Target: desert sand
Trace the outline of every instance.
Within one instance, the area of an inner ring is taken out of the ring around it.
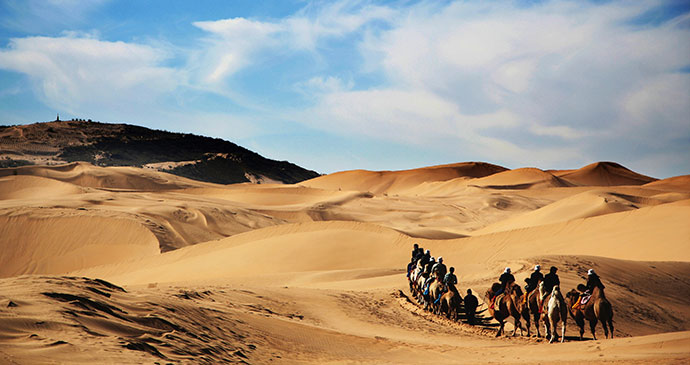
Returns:
[[[660,180],[639,174],[614,163],[602,162],[571,170],[509,169],[485,163],[463,163],[400,171],[344,171],[291,185],[269,184],[220,185],[195,181],[153,170],[128,167],[98,167],[85,163],[0,169],[0,364],[78,363],[373,363],[378,364],[457,363],[687,363],[690,358],[690,183],[689,175]],[[405,270],[414,242],[455,268],[461,292],[471,288],[479,300],[507,265],[521,284],[534,265],[557,266],[564,293],[583,281],[590,267],[600,275],[614,309],[615,339],[605,339],[601,327],[597,328],[598,340],[592,340],[587,328],[581,342],[573,319],[568,320],[565,343],[550,344],[541,338],[523,336],[494,338],[496,326],[453,322],[421,310],[410,295]]]

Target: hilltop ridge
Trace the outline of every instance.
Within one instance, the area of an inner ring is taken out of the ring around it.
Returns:
[[[60,164],[82,161],[99,166],[130,166],[147,168],[197,180],[222,184],[247,182],[294,183],[320,176],[319,174],[286,161],[271,160],[231,142],[216,138],[158,130],[127,124],[115,124],[78,120],[70,120],[10,126],[0,126],[0,167],[12,167],[37,164]]]

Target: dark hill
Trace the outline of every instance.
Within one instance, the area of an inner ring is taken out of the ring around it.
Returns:
[[[83,161],[102,166],[131,166],[151,168],[202,181],[225,184],[231,183],[276,181],[286,183],[294,183],[320,176],[316,172],[308,170],[286,161],[277,161],[265,158],[254,152],[222,139],[150,129],[138,126],[123,124],[111,124],[88,121],[71,120],[13,126],[0,126],[0,167],[10,167],[29,164],[47,164]]]

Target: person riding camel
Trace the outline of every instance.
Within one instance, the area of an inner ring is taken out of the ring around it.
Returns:
[[[414,270],[417,264],[415,259],[413,257],[410,262],[410,264],[409,262],[406,269],[407,271],[407,277],[410,278],[411,274]]]
[[[511,271],[510,267],[506,267],[504,271],[498,279],[501,285],[500,289],[495,293],[494,294],[494,298],[505,291],[508,284],[515,281],[515,279],[511,272]]]
[[[457,292],[456,286],[458,282],[457,279],[456,275],[454,273],[455,269],[454,267],[450,267],[449,271],[443,278],[443,283],[447,286],[450,291],[454,291]]]
[[[411,254],[411,258],[414,259],[418,254],[419,246],[416,242],[413,246],[413,249]]]
[[[543,283],[544,292],[541,300],[543,301],[546,296],[552,292],[554,286],[560,285],[560,281],[558,276],[556,273],[558,269],[554,266],[551,266],[549,273],[544,276]]]
[[[578,289],[580,292],[576,301],[572,308],[576,310],[582,305],[586,303],[593,292],[594,288],[598,288],[602,291],[605,287],[598,276],[593,269],[589,269],[587,273],[587,280],[586,285],[583,286],[582,284],[578,285]]]
[[[419,263],[422,269],[424,270],[430,259],[431,259],[430,250],[427,249],[424,253],[419,260]]]
[[[597,287],[602,290],[605,288],[599,277],[594,271],[593,269],[589,269],[587,275],[588,275],[587,279],[586,288],[587,286],[587,291],[590,295],[592,293],[594,288]]]
[[[534,270],[530,277],[526,279],[527,283],[525,287],[527,293],[528,293],[537,288],[539,281],[543,281],[544,280],[544,276],[543,275],[540,271],[540,265],[535,265]]]
[[[443,262],[443,257],[439,257],[437,262],[432,268],[431,273],[432,271],[432,276],[436,276],[434,274],[438,273],[439,278],[444,278],[446,274],[447,270],[446,266]]]
[[[425,293],[427,291],[430,284],[433,280],[434,278],[432,274],[432,269],[436,263],[436,261],[434,257],[430,257],[429,261],[424,267],[424,271],[423,271],[426,276],[426,279],[424,283],[424,289]]]

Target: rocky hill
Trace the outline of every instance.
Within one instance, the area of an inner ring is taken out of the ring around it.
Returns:
[[[11,126],[0,126],[0,167],[10,167],[39,164],[54,164],[83,161],[102,166],[134,166],[152,169],[198,180],[222,184],[248,182],[263,183],[294,183],[313,178],[320,174],[285,161],[272,160],[225,140],[189,134],[177,133],[124,124],[112,124],[79,120],[71,120]]]

